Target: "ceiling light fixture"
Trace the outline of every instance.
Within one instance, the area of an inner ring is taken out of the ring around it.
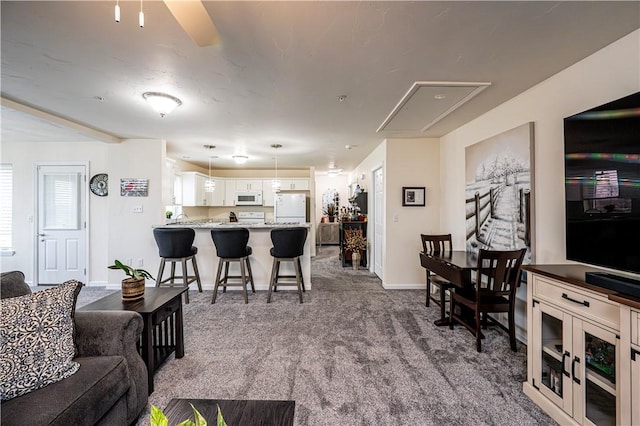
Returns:
[[[205,192],[214,192],[216,184],[215,180],[212,179],[211,172],[211,161],[212,157],[210,155],[208,158],[208,178],[206,182],[205,183]],[[211,150],[215,148],[217,146],[211,145],[204,145],[204,148]]]
[[[182,105],[182,101],[176,97],[164,93],[158,92],[146,92],[141,95],[152,107],[162,117],[170,113],[179,106]]]
[[[281,183],[279,179],[278,178],[278,166],[277,149],[279,149],[283,146],[280,144],[271,144],[270,147],[276,150],[275,161],[275,178],[272,182],[272,186],[273,192],[280,192],[281,187]]]
[[[118,24],[120,21],[120,11],[119,0],[117,0],[116,3],[114,13],[115,20]]]
[[[243,164],[247,162],[248,158],[248,156],[242,155],[235,155],[232,157],[237,164]]]

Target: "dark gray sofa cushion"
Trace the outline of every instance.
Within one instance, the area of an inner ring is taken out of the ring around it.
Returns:
[[[123,397],[129,388],[130,380],[126,360],[121,356],[98,356],[94,357],[79,357],[74,360],[81,364],[78,373],[66,379],[33,392],[2,403],[1,412],[1,425],[10,425],[95,425]],[[127,425],[127,405],[120,403],[120,409],[108,414],[111,424]]]
[[[0,274],[1,292],[0,297],[5,298],[16,297],[32,293],[31,289],[26,283],[24,274],[20,271],[12,271],[8,272],[4,272]]]

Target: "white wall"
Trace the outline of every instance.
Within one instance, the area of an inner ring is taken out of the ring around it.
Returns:
[[[97,173],[107,173],[109,177],[109,196],[99,197],[88,192],[89,208],[88,218],[89,258],[87,285],[118,285],[123,277],[121,271],[110,271],[106,268],[117,258],[121,260],[129,257],[135,260],[143,259],[144,265],[154,276],[158,265],[158,253],[152,234],[152,225],[162,223],[164,212],[161,197],[162,186],[161,177],[164,161],[164,141],[152,140],[129,140],[118,144],[108,144],[100,142],[90,142],[2,143],[2,161],[13,165],[14,176],[13,211],[13,236],[15,256],[1,258],[3,271],[20,270],[25,273],[27,281],[32,281],[34,276],[35,231],[34,224],[28,220],[35,216],[35,164],[41,162],[89,162],[87,179]],[[149,197],[126,198],[120,196],[119,188],[120,178],[149,178]],[[143,205],[143,213],[132,213],[132,205]]]
[[[459,171],[464,162],[464,149],[468,146],[528,122],[534,122],[535,175],[533,192],[535,201],[534,216],[535,263],[567,263],[565,252],[565,234],[563,118],[598,105],[620,98],[640,90],[640,29],[485,114],[440,139],[442,202],[440,210],[442,231],[453,232],[454,248],[463,249],[465,244],[464,197],[464,174]]]

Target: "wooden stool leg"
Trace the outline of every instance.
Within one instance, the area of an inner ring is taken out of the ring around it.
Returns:
[[[304,277],[302,273],[302,271],[300,257],[298,257],[297,260],[298,267],[300,271],[301,281],[302,287],[302,291],[305,292],[306,292],[305,284],[304,281]]]
[[[223,280],[223,293],[226,293],[228,280],[229,270],[229,266],[230,262],[226,261],[225,262],[225,270]]]
[[[302,276],[301,269],[297,261],[296,260],[298,259],[293,259],[295,273],[296,275],[296,282],[298,290],[299,297],[299,301],[302,305],[303,302],[302,287],[301,281],[302,283]]]
[[[171,270],[170,283],[173,284],[174,284],[175,280],[175,268],[176,262],[174,261],[170,261],[171,265]]]
[[[213,305],[216,301],[218,289],[220,281],[220,275],[221,277],[223,259],[219,258],[218,266],[217,271],[212,300],[211,304],[212,303]]]
[[[201,281],[199,273],[195,256],[192,256],[192,262],[194,271],[194,275],[195,275],[198,288],[198,290],[201,294],[202,290],[203,292],[202,288]]]
[[[250,282],[252,291],[252,293],[255,293],[255,287],[252,273],[249,256],[248,256],[244,259],[246,259],[246,263]]]
[[[272,290],[273,290],[275,283],[275,277],[277,266],[277,264],[280,262],[275,258],[274,257],[273,261],[271,274],[268,293],[267,303],[270,303],[271,299]]]
[[[277,287],[279,274],[280,264],[280,260],[278,260],[276,266],[276,270],[274,278],[274,292],[277,292]]]
[[[184,293],[185,303],[188,304],[189,302],[189,297],[188,293],[189,289],[189,283],[188,278],[187,267],[186,258],[182,258],[181,261],[182,270],[183,276],[183,284],[185,288],[186,286],[186,292]]]
[[[240,271],[242,283],[242,287],[244,296],[245,304],[248,304],[248,298],[247,285],[248,279],[245,272],[245,267],[244,260],[240,258]]]
[[[158,274],[156,278],[156,287],[160,287],[160,285],[162,281],[162,277],[165,265],[165,259],[163,258],[161,258],[161,260]]]

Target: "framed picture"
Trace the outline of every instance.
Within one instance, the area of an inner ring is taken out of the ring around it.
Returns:
[[[121,196],[128,197],[148,197],[148,179],[123,178],[120,180],[121,192]]]
[[[425,206],[425,187],[403,187],[402,189],[403,193],[402,206]]]

